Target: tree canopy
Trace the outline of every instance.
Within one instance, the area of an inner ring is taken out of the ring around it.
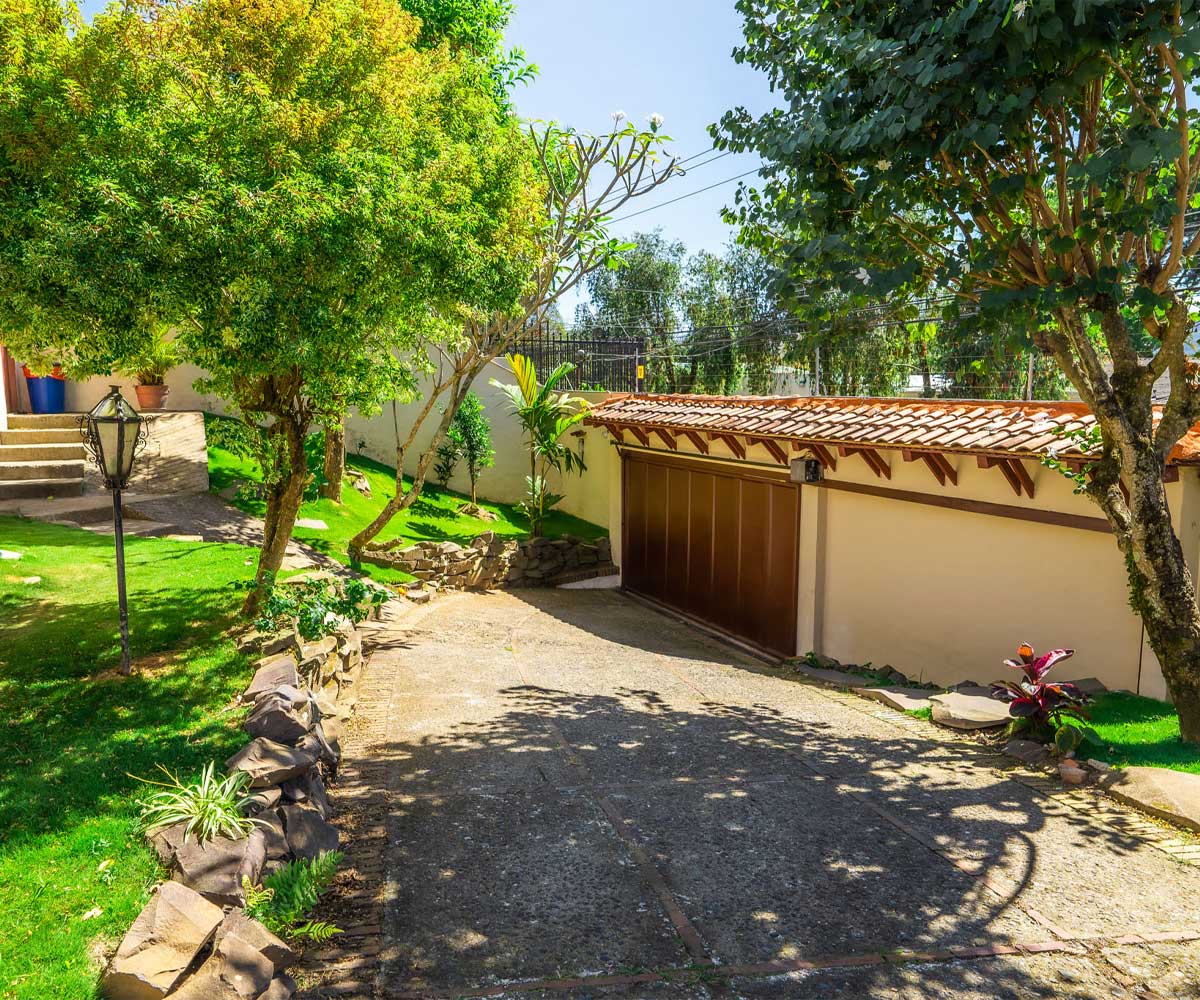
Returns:
[[[1164,462],[1177,441],[1200,417],[1200,387],[1186,346],[1193,327],[1192,271],[1200,242],[1191,212],[1200,207],[1200,133],[1192,87],[1200,44],[1200,22],[1193,0],[983,0],[886,4],[854,0],[739,0],[747,41],[734,56],[766,72],[782,103],[763,115],[731,110],[715,131],[719,146],[760,152],[767,164],[767,183],[741,191],[735,212],[745,238],[783,261],[784,289],[798,302],[834,290],[857,301],[943,290],[959,301],[1023,320],[1035,345],[1053,359],[1097,417],[1100,433],[1085,488],[1107,516],[1128,564],[1131,593],[1180,711],[1185,737],[1200,742],[1200,623],[1193,582],[1172,527],[1162,480]],[[1159,413],[1152,406],[1152,386],[1169,372],[1171,395]]]
[[[465,56],[417,45],[420,24],[389,0],[287,0],[267,5],[235,0],[111,7],[88,27],[18,12],[21,47],[40,42],[50,57],[35,63],[7,109],[0,170],[17,182],[0,187],[0,213],[8,237],[0,254],[0,290],[6,339],[31,349],[66,351],[74,374],[105,373],[111,366],[110,338],[122,345],[160,321],[175,325],[190,357],[208,372],[207,385],[256,420],[270,420],[267,477],[289,491],[280,533],[285,544],[305,471],[302,438],[312,420],[338,421],[352,404],[367,411],[413,390],[414,373],[400,358],[446,309],[507,310],[515,305],[532,269],[543,204],[528,139],[513,121],[497,112],[494,95]],[[276,512],[268,502],[268,550]],[[46,339],[56,323],[69,335]]]

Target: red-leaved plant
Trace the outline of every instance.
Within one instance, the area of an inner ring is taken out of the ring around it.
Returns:
[[[1037,739],[1048,742],[1052,740],[1061,751],[1073,750],[1085,739],[1091,739],[1094,735],[1090,729],[1076,724],[1086,720],[1085,706],[1090,702],[1089,697],[1073,683],[1048,682],[1045,677],[1056,664],[1073,656],[1073,649],[1056,649],[1037,657],[1031,644],[1023,643],[1018,647],[1018,657],[1004,660],[1006,666],[1021,671],[1025,677],[1019,681],[1007,681],[992,685],[993,695],[1009,703],[1009,713],[1014,720],[1014,730],[1027,730]]]

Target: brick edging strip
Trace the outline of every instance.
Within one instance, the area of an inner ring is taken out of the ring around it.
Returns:
[[[1113,947],[1200,941],[1200,930],[1114,937],[1082,936],[1074,939],[1019,942],[981,946],[965,946],[923,951],[908,950],[816,957],[812,959],[784,959],[737,965],[717,965],[664,968],[653,972],[625,975],[600,975],[569,978],[518,981],[485,987],[434,989],[415,986],[389,991],[385,994],[391,1000],[441,1000],[458,997],[479,998],[540,991],[551,992],[663,982],[678,983],[689,976],[711,978],[767,977],[794,972],[828,972],[868,966],[941,964],[953,962],[980,961],[1003,957],[1023,958],[1048,953],[1083,955]]]

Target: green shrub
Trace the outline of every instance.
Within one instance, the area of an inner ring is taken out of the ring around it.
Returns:
[[[342,581],[314,580],[273,588],[265,607],[254,626],[261,632],[273,632],[287,625],[293,625],[302,637],[311,641],[333,634],[344,620],[348,620],[356,624],[364,620],[373,608],[377,607],[387,599],[387,593],[378,587],[370,586],[358,578]]]
[[[337,851],[320,853],[315,859],[296,859],[266,878],[261,886],[255,887],[244,878],[243,887],[246,898],[245,912],[278,936],[322,942],[340,933],[340,929],[326,922],[305,919],[331,884],[343,855]]]
[[[239,770],[220,779],[216,776],[214,763],[210,762],[193,782],[185,784],[159,764],[159,768],[171,780],[164,782],[136,779],[162,789],[147,796],[140,809],[140,823],[145,833],[150,834],[182,822],[186,823],[185,837],[194,835],[201,841],[220,836],[238,839],[247,835],[253,828],[255,821],[245,816],[244,811],[250,797],[246,794],[250,780],[248,774]]]

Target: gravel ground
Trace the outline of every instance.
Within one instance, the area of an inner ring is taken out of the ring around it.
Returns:
[[[1200,997],[1200,941],[1124,945],[1115,940],[1131,934],[1185,934],[1200,930],[1200,872],[1040,795],[949,747],[839,702],[822,689],[783,679],[755,661],[614,591],[576,590],[461,596],[437,600],[414,623],[404,618],[370,670],[375,695],[359,704],[379,728],[370,752],[382,786],[374,816],[388,831],[380,860],[381,939],[377,964],[359,970],[365,996],[462,996],[489,989],[508,998],[853,997],[953,1000],[1059,997],[1071,998]]]

